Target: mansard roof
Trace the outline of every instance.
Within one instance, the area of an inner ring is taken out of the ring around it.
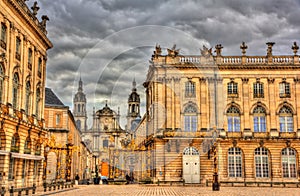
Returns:
[[[45,90],[45,105],[48,106],[58,106],[65,107],[65,106],[55,93],[52,90],[52,89],[46,87]]]

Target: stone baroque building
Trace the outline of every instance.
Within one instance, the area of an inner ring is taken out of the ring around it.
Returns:
[[[44,98],[45,78],[47,55],[47,50],[52,48],[52,44],[47,37],[46,24],[48,18],[45,14],[40,22],[36,16],[39,8],[36,3],[32,6],[32,11],[28,8],[24,1],[18,0],[0,0],[0,107],[0,120],[1,124],[0,129],[0,148],[0,176],[1,184],[6,187],[10,186],[19,187],[32,186],[33,184],[40,185],[42,184],[43,143],[46,132],[44,128]]]
[[[81,132],[77,129],[74,117],[69,108],[70,107],[64,105],[51,89],[46,88],[45,111],[45,126],[48,130],[48,139],[46,145],[50,147],[49,152],[47,152],[47,179],[46,177],[47,182],[64,180],[73,180],[77,173],[81,179],[91,178],[91,170],[94,166],[93,165],[93,158],[92,152],[82,140],[81,136]]]
[[[146,89],[146,113],[136,131],[135,150],[140,153],[135,169],[136,173],[136,179],[150,178],[155,181],[160,180],[179,180],[184,178],[186,183],[204,183],[212,180],[213,172],[213,159],[210,150],[215,141],[217,146],[217,161],[219,180],[224,183],[229,181],[240,182],[299,182],[300,126],[300,103],[300,62],[297,53],[299,48],[295,42],[292,48],[294,55],[273,56],[272,49],[274,43],[267,42],[267,56],[246,56],[247,45],[243,42],[240,47],[243,55],[237,56],[222,56],[222,46],[219,44],[215,46],[216,55],[212,55],[212,49],[203,47],[199,56],[182,56],[176,48],[168,49],[168,55],[162,55],[161,47],[157,45],[151,59],[146,81],[143,85]]]

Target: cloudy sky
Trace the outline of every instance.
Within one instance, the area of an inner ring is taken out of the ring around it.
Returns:
[[[248,46],[247,55],[266,55],[266,42],[272,41],[276,43],[272,50],[274,55],[293,55],[291,48],[294,41],[299,41],[300,31],[300,0],[209,0],[115,0],[38,0],[39,9],[39,16],[47,14],[51,20],[47,23],[48,36],[54,46],[48,53],[47,72],[47,87],[52,88],[65,104],[72,108],[72,99],[77,90],[80,74],[84,84],[84,91],[87,95],[88,102],[89,124],[93,108],[102,109],[107,99],[110,106],[115,110],[120,106],[123,128],[127,107],[126,103],[131,90],[132,81],[135,77],[142,102],[142,108],[145,104],[144,88],[142,84],[145,80],[145,76],[154,47],[157,43],[161,45],[164,54],[166,48],[171,48],[175,43],[180,49],[180,53],[198,55],[202,46],[213,47],[217,44],[223,44],[223,55],[241,55],[240,46],[243,40]],[[26,2],[30,8],[35,0],[30,0]]]

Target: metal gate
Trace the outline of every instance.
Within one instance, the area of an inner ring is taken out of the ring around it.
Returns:
[[[184,179],[186,183],[200,183],[200,157],[199,152],[196,148],[192,147],[188,147],[184,149],[183,154],[183,179]]]

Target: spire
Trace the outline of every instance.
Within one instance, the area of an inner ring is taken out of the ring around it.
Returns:
[[[79,83],[78,92],[82,92],[83,91],[82,84],[83,84],[81,79],[81,75],[80,78]]]
[[[136,91],[136,82],[134,77],[132,84],[133,88],[132,87],[132,91]]]

